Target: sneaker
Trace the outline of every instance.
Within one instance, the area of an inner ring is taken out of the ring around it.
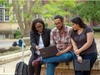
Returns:
[[[40,56],[39,58],[35,60],[32,62],[32,66],[38,66],[40,63]]]
[[[35,60],[32,62],[32,66],[38,66],[40,63],[40,61],[36,60]]]

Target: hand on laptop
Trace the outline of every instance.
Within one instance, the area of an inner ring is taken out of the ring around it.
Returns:
[[[36,46],[36,50],[39,50],[41,48],[38,46]]]

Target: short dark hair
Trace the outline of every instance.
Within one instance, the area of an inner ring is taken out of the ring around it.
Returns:
[[[53,18],[55,19],[59,19],[58,18],[62,21],[64,20],[63,16],[59,15],[57,15]]]
[[[79,25],[81,28],[85,28],[86,26],[86,25],[83,21],[79,16],[77,16],[72,19],[71,20],[72,23],[79,24]]]
[[[36,33],[37,31],[35,27],[35,26],[37,23],[41,23],[43,25],[43,29],[44,31],[45,25],[42,19],[38,18],[36,20],[35,18],[32,22],[32,26],[31,30]]]

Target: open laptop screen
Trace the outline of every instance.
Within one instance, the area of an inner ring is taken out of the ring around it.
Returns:
[[[56,55],[58,51],[56,47],[57,46],[50,46],[48,47],[44,47],[46,48],[39,49],[40,53],[40,55],[43,57],[41,58],[45,58],[49,57],[54,56]]]

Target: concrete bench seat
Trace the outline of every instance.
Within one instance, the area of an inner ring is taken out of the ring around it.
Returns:
[[[73,66],[73,62],[68,62],[70,63],[66,65],[66,63],[60,63],[55,69],[55,75],[75,75],[74,72]],[[97,59],[97,60],[94,65],[91,72],[91,75],[100,75],[100,59]],[[46,65],[44,65],[46,64],[42,65],[41,75],[46,75]]]

